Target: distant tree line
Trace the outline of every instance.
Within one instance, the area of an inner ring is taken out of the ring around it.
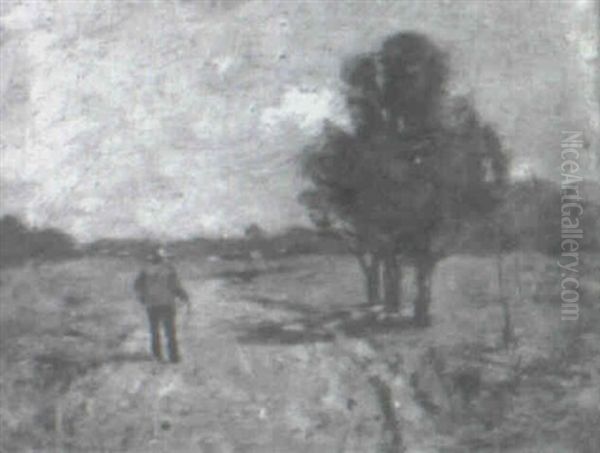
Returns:
[[[282,232],[274,234],[267,232],[256,224],[252,224],[245,229],[243,236],[223,238],[204,238],[200,237],[172,242],[167,246],[176,256],[182,256],[203,258],[207,256],[215,256],[226,260],[249,259],[254,251],[258,251],[265,259],[274,259],[292,256],[311,254],[334,255],[347,253],[347,249],[341,238],[334,232],[329,231],[325,232],[310,228],[299,226],[291,227]]]
[[[78,250],[76,242],[70,235],[56,228],[31,229],[15,216],[5,215],[0,220],[0,266],[20,265],[30,259],[41,260],[57,260],[71,258],[78,255]]]

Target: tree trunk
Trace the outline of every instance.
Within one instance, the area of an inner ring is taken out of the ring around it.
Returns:
[[[503,323],[502,336],[503,346],[507,349],[509,348],[513,340],[513,331],[510,307],[510,300],[505,294],[503,282],[503,256],[499,251],[496,258],[497,268],[499,300],[501,305],[503,314]]]
[[[415,301],[414,314],[414,320],[416,325],[420,327],[426,327],[430,325],[431,321],[430,319],[429,308],[431,300],[431,283],[434,266],[435,264],[431,257],[422,257],[417,260],[416,268],[417,288],[417,296]]]
[[[377,304],[381,302],[380,297],[380,262],[379,258],[373,257],[372,262],[368,269],[367,274],[367,288],[368,302],[373,305]]]
[[[383,275],[384,285],[384,302],[387,310],[391,312],[398,312],[400,308],[399,279],[399,268],[397,258],[394,254],[388,254],[384,259],[384,271]]]
[[[503,317],[502,338],[502,342],[505,349],[508,349],[513,342],[514,333],[513,329],[510,305],[510,299],[506,294],[504,287],[503,258],[502,235],[502,227],[500,223],[495,224],[496,244],[496,256],[498,287],[498,296],[499,302],[502,308]],[[519,272],[518,255],[515,253],[515,275],[517,296],[517,300],[521,303],[521,284]]]
[[[368,303],[374,305],[380,303],[380,273],[381,259],[374,254],[368,255],[357,255],[359,263],[365,277],[366,295]]]

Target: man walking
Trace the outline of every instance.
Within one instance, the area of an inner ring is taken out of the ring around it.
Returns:
[[[176,363],[181,361],[178,348],[175,317],[176,313],[176,300],[180,299],[189,303],[188,293],[182,287],[174,267],[165,261],[164,249],[159,248],[152,253],[149,265],[141,271],[135,281],[134,286],[136,293],[141,303],[146,307],[151,335],[151,347],[153,355],[157,360],[162,360],[160,327],[162,324],[167,339],[169,362]]]

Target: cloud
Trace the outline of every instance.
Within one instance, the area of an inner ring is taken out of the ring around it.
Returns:
[[[517,162],[513,163],[510,171],[510,175],[513,180],[524,180],[529,179],[535,175],[535,171],[533,166],[532,166],[531,162],[524,160]]]
[[[261,116],[261,123],[264,128],[272,130],[277,128],[283,123],[293,123],[310,134],[319,130],[324,120],[328,118],[339,123],[347,123],[348,121],[343,99],[340,94],[335,92],[331,88],[311,89],[294,86],[286,90],[277,106],[265,108]]]

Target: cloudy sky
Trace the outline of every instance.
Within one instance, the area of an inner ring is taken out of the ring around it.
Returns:
[[[535,174],[559,181],[560,129],[584,130],[590,147],[582,158],[586,178],[600,178],[597,156],[599,128],[597,89],[594,78],[598,64],[598,15],[592,0],[554,1],[458,1],[438,0],[327,2],[287,0],[282,2],[205,0],[85,1],[69,0],[2,1],[1,30],[1,128],[0,213],[17,213],[33,225],[61,227],[85,241],[99,237],[152,236],[167,238],[238,233],[254,221],[273,231],[307,221],[295,199],[303,183],[299,176],[297,156],[304,143],[319,130],[324,118],[347,122],[337,75],[342,57],[376,48],[385,36],[401,30],[417,30],[428,34],[452,56],[452,92],[472,98],[484,118],[496,127],[512,157],[512,174],[516,179]]]

